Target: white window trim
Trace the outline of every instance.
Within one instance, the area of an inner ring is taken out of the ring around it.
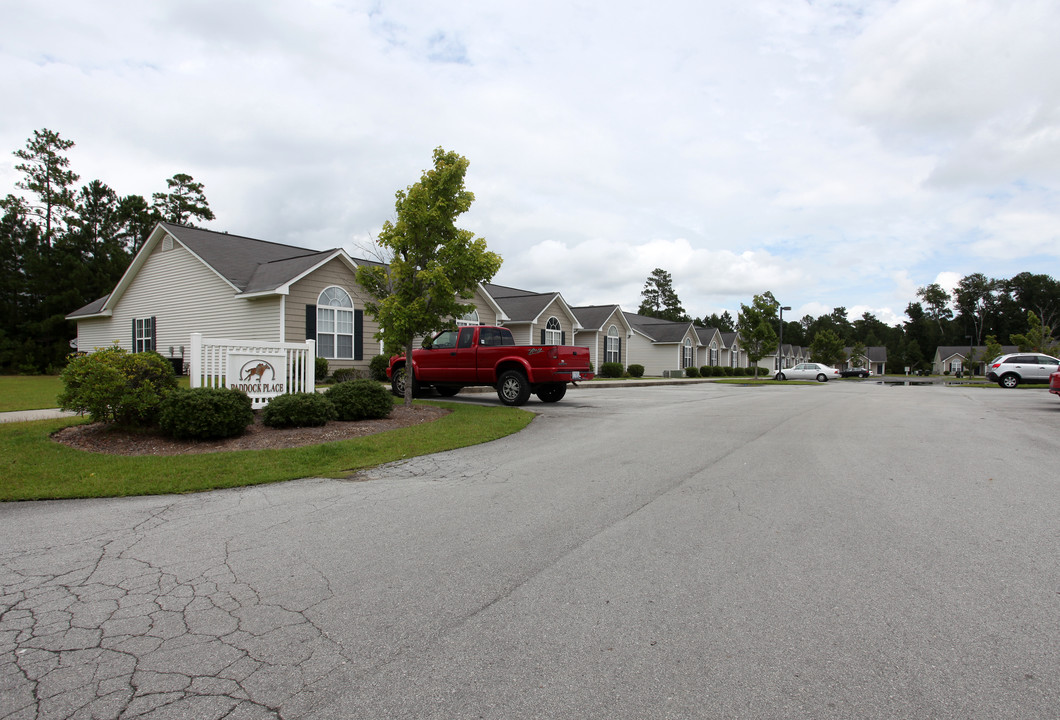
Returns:
[[[154,347],[153,326],[152,319],[149,317],[145,318],[135,318],[135,334],[133,348],[133,352],[137,353],[149,351]]]
[[[317,351],[320,356],[329,359],[352,360],[354,356],[354,340],[355,324],[354,307],[352,296],[344,288],[337,286],[329,286],[319,293],[317,305]],[[339,337],[349,337],[349,355],[339,355]],[[339,332],[340,314],[344,315],[349,314],[348,321],[349,333]],[[325,318],[329,314],[331,330],[322,330]],[[329,343],[321,343],[321,336],[329,337]],[[329,294],[329,299],[325,303],[325,294]],[[333,290],[337,291],[343,295],[328,292]],[[330,344],[330,355],[325,351]],[[343,304],[343,300],[347,301],[349,305]]]
[[[545,328],[545,345],[562,345],[562,327],[557,317],[553,316],[547,320]]]
[[[617,326],[613,325],[609,327],[607,335],[605,339],[605,362],[621,362],[619,344],[619,335]]]

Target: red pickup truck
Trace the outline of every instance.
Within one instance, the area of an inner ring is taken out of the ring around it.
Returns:
[[[451,397],[467,386],[494,386],[502,403],[513,406],[523,405],[534,392],[542,402],[556,402],[564,397],[568,382],[593,379],[588,348],[567,346],[516,346],[510,328],[489,326],[469,326],[441,332],[424,342],[424,349],[414,350],[412,356],[414,392],[424,387],[434,387],[442,396]],[[392,357],[387,372],[395,395],[404,396],[407,377],[405,355]]]

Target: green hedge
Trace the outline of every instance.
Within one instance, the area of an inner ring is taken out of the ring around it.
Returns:
[[[333,386],[323,396],[333,404],[338,420],[351,421],[367,419],[381,419],[389,416],[393,408],[393,400],[389,390],[377,381],[366,379],[356,379]]]
[[[332,403],[325,396],[315,393],[296,393],[280,395],[270,400],[263,412],[263,424],[272,427],[311,427],[325,425],[328,420],[335,419],[337,413]]]
[[[164,433],[178,439],[205,440],[227,438],[242,434],[254,420],[251,399],[244,393],[238,390],[222,388],[194,388],[176,390],[165,398],[160,405],[158,424]]]

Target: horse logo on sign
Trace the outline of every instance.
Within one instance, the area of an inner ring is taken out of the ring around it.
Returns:
[[[270,374],[270,380],[275,379],[275,371],[270,363],[262,361],[252,361],[242,366],[240,374],[240,380],[244,381],[248,381],[256,377],[258,382],[265,382],[265,374],[267,370]]]

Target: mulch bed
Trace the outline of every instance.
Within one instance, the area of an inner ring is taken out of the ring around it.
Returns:
[[[51,435],[55,441],[85,451],[121,455],[172,455],[221,452],[241,450],[278,449],[325,443],[373,434],[436,420],[450,412],[438,407],[416,405],[409,407],[397,405],[388,418],[347,422],[331,421],[322,427],[304,428],[273,428],[262,425],[260,413],[255,413],[255,422],[240,436],[222,440],[200,441],[178,440],[166,437],[157,430],[122,430],[108,424],[94,423],[65,428]]]

